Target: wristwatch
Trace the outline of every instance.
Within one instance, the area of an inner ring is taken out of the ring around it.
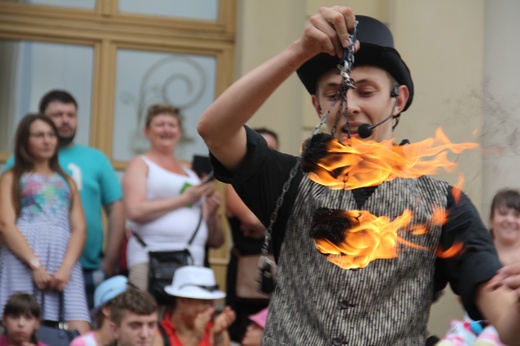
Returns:
[[[35,270],[41,267],[41,263],[39,259],[38,258],[34,258],[29,262],[29,266],[31,270]]]

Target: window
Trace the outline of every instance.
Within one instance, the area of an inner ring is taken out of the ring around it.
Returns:
[[[144,2],[139,0],[81,0],[75,1],[53,0],[28,0],[12,1],[0,0],[0,89],[7,92],[0,92],[0,164],[12,153],[14,131],[20,118],[28,112],[36,112],[40,97],[49,90],[57,88],[69,90],[77,100],[79,121],[76,142],[99,148],[109,156],[117,169],[123,170],[128,160],[145,148],[139,140],[142,127],[142,111],[152,102],[170,102],[182,109],[186,137],[180,146],[181,159],[191,160],[192,154],[205,154],[205,147],[197,135],[195,126],[203,110],[232,82],[234,47],[235,1],[201,0],[186,1],[174,0],[152,0]],[[136,135],[137,141],[128,140]]]
[[[58,88],[68,90],[74,95],[80,106],[78,110],[80,114],[76,142],[85,145],[89,144],[92,82],[94,51],[94,47],[82,45],[20,40],[0,40],[0,90],[6,90],[0,94],[0,151],[11,153],[14,146],[14,135],[18,122],[25,114],[38,111],[39,98],[50,89]]]
[[[219,0],[192,0],[188,1],[184,0],[149,0],[145,1],[139,0],[119,0],[119,11],[122,13],[127,13],[142,14],[180,18],[216,21],[218,18],[218,14]]]
[[[194,154],[207,155],[207,149],[202,139],[196,132],[196,126],[201,114],[211,103],[215,97],[216,59],[212,56],[142,51],[126,49],[117,49],[117,61],[114,122],[112,156],[116,163],[122,161],[127,161],[135,155],[145,152],[149,147],[149,141],[144,137],[143,128],[148,106],[155,103],[169,103],[180,109],[182,118],[183,136],[176,148],[176,157],[180,160],[191,161]],[[126,73],[131,70],[131,74]]]

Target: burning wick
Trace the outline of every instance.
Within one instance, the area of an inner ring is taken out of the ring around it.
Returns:
[[[408,225],[411,220],[411,212],[407,210],[393,221],[386,217],[377,217],[365,210],[354,210],[320,209],[315,212],[313,224],[311,228],[311,235],[319,252],[327,256],[328,260],[344,269],[365,268],[372,260],[393,258],[397,257],[397,244],[401,243],[413,247],[426,250],[424,247],[407,241],[397,235],[399,229]]]
[[[465,150],[476,148],[478,143],[466,143],[452,144],[441,129],[437,129],[435,137],[403,146],[395,146],[392,140],[380,142],[351,138],[348,146],[344,145],[329,134],[317,134],[310,139],[310,143],[304,143],[305,150],[302,155],[302,170],[315,182],[333,189],[343,189],[347,190],[378,185],[396,178],[413,178],[437,173],[441,169],[449,173],[456,168],[456,163],[448,159],[448,153],[459,154]],[[405,210],[402,215],[392,220],[385,216],[377,217],[365,210],[349,210],[321,209],[316,211],[311,230],[311,235],[319,252],[327,256],[328,260],[344,269],[363,268],[376,259],[388,259],[397,257],[399,244],[423,250],[431,250],[407,241],[398,235],[398,231],[409,231],[416,235],[425,234],[428,229],[423,225],[408,226],[412,219],[411,210]],[[436,255],[440,258],[454,257],[463,250],[463,243],[456,243],[447,249],[436,249]],[[436,207],[431,217],[431,223],[442,225],[445,221],[444,211]]]
[[[438,129],[434,138],[430,138],[423,141],[402,146],[393,145],[392,140],[378,142],[353,138],[348,146],[344,145],[330,135],[324,134],[319,134],[310,139],[311,143],[308,149],[303,153],[302,168],[311,180],[333,189],[352,189],[379,185],[383,182],[398,178],[414,178],[426,175],[436,174],[442,169],[447,172],[452,172],[456,167],[456,163],[449,160],[448,153],[459,154],[465,150],[476,148],[478,143],[466,143],[454,144],[450,142],[441,129]],[[348,180],[343,179],[348,173]]]
[[[365,210],[358,210],[318,209],[315,213],[313,223],[311,227],[311,235],[319,252],[327,257],[329,261],[344,269],[364,268],[372,261],[378,259],[389,259],[398,257],[398,244],[422,250],[430,249],[406,240],[398,235],[399,230],[410,232],[416,235],[426,234],[427,230],[423,225],[415,225],[411,228],[409,224],[412,219],[412,214],[410,210],[406,210],[403,214],[392,221],[386,216],[378,217]],[[457,255],[462,249],[462,244],[458,243],[446,250],[437,250],[437,256],[445,258]]]

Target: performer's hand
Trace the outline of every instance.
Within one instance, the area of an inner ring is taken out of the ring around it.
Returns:
[[[303,49],[309,52],[312,52],[312,56],[322,52],[341,57],[344,49],[349,46],[350,34],[353,30],[355,23],[355,17],[353,12],[350,8],[342,6],[335,6],[330,8],[322,7],[315,15],[311,16],[303,34],[300,40]]]

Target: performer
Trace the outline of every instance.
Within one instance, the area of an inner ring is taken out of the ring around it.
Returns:
[[[513,290],[520,288],[520,266],[501,266],[491,240],[475,208],[466,195],[444,182],[425,176],[414,178],[397,178],[363,188],[333,189],[313,181],[299,169],[283,199],[273,231],[273,242],[279,268],[276,288],[271,299],[263,345],[424,345],[429,311],[435,294],[449,283],[454,291],[461,296],[465,308],[473,319],[481,319],[483,315],[496,327],[502,340],[509,345],[520,345],[520,308]],[[225,91],[204,113],[197,129],[210,149],[217,178],[233,185],[244,202],[267,225],[283,186],[298,158],[268,149],[261,138],[244,125],[276,89],[296,70],[310,95],[319,118],[331,113],[325,122],[332,136],[340,143],[388,143],[392,138],[392,117],[397,117],[411,105],[414,93],[410,71],[394,47],[391,32],[384,24],[370,17],[356,16],[350,8],[336,6],[321,9],[310,20],[301,37],[277,55],[247,74]],[[346,211],[362,210],[371,215],[395,220],[409,210],[414,224],[425,224],[428,230],[419,236],[408,232],[401,234],[403,240],[415,243],[421,247],[399,246],[398,257],[370,261],[363,269],[353,270],[343,269],[318,252],[311,236],[316,225],[334,224],[338,219],[318,212],[329,209],[333,215]],[[355,61],[351,71],[337,69],[345,50],[351,49],[356,19],[358,23]],[[446,248],[459,242],[463,244],[464,251],[453,257],[441,259],[434,254],[437,247]],[[432,222],[435,210],[445,212],[449,219],[443,224]],[[349,78],[350,86],[344,102],[337,92]]]

